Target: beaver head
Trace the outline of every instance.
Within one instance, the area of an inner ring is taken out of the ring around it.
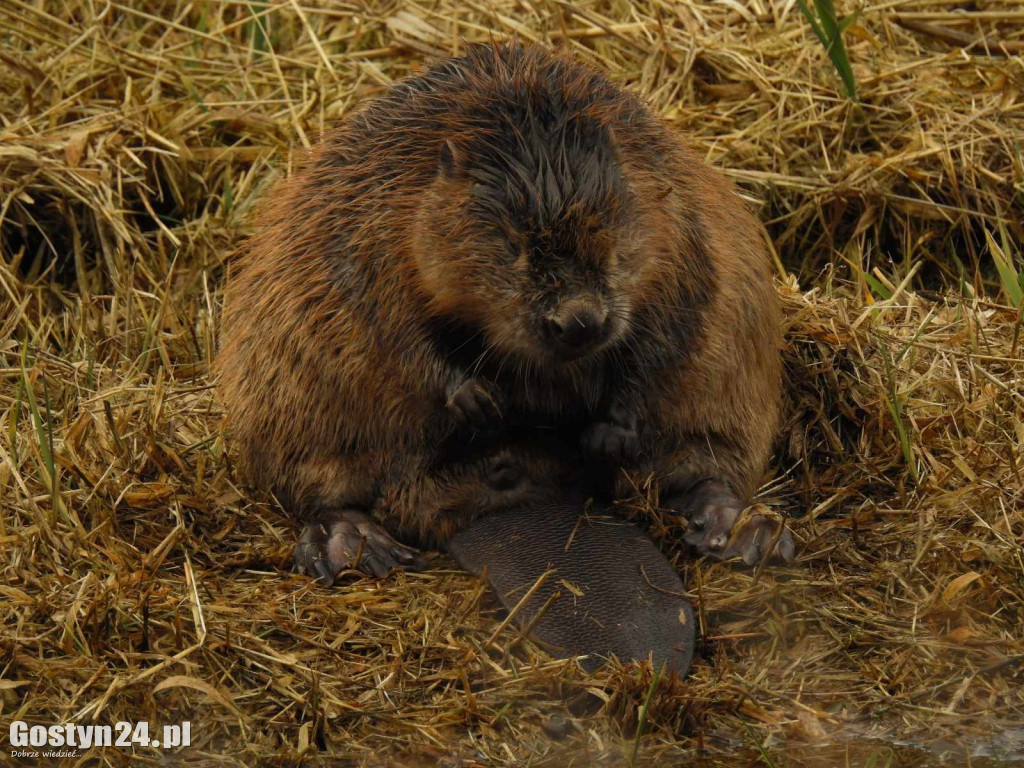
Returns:
[[[435,314],[455,319],[481,331],[486,345],[500,354],[542,364],[586,360],[621,341],[628,333],[633,305],[631,293],[646,254],[632,214],[635,201],[606,108],[597,99],[594,88],[569,87],[549,70],[546,79],[528,69],[503,78],[499,89],[491,81],[473,89],[475,106],[457,106],[463,117],[451,134],[438,140],[436,172],[423,196],[414,248],[420,278]]]

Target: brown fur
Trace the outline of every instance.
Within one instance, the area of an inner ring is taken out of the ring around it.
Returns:
[[[448,457],[444,464],[412,475],[385,488],[374,511],[374,516],[399,537],[426,547],[443,547],[454,534],[467,528],[478,518],[520,507],[585,501],[590,485],[583,470],[579,454],[556,440],[511,438],[477,445],[457,456]]]
[[[493,385],[503,416],[524,423],[559,425],[600,421],[613,405],[637,414],[642,426],[641,471],[654,470],[670,494],[706,478],[723,479],[744,499],[755,490],[769,456],[779,405],[778,310],[759,227],[732,187],[635,99],[583,65],[538,48],[478,48],[469,58],[477,64],[444,63],[435,86],[400,84],[326,134],[292,176],[275,187],[228,285],[218,368],[235,444],[251,480],[271,490],[303,520],[328,507],[380,508],[380,499],[402,497],[397,506],[417,516],[420,479],[435,467],[441,447],[462,439],[444,405],[453,388],[472,375]],[[529,247],[508,219],[486,232],[466,212],[477,182],[465,168],[487,148],[477,127],[482,95],[495,88],[519,92],[545,87],[584,104],[578,118],[606,137],[629,192],[628,209],[610,201],[597,218],[576,205],[569,243],[582,260],[571,278],[554,274],[562,295],[526,290]],[[616,317],[605,348],[578,360],[557,361],[534,339],[530,323],[561,300],[605,304]],[[382,513],[391,528],[448,535],[450,528],[424,520],[394,520]],[[600,290],[586,282],[594,271],[603,275]]]

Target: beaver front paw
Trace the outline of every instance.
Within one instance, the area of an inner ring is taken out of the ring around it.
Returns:
[[[620,465],[633,463],[637,460],[639,452],[639,438],[638,419],[635,413],[619,405],[613,405],[608,411],[606,418],[595,422],[584,428],[581,439],[581,444],[584,451],[591,459]]]
[[[480,430],[499,421],[502,415],[498,401],[487,384],[476,378],[467,378],[457,385],[450,387],[447,395],[446,408],[459,427]]]
[[[507,491],[515,489],[525,477],[525,471],[523,466],[517,459],[512,451],[503,451],[486,460],[485,479],[488,487],[495,491]]]
[[[306,525],[295,548],[293,558],[298,570],[317,579],[326,586],[331,586],[340,570],[353,568],[377,578],[385,578],[394,567],[420,571],[426,564],[420,554],[395,542],[387,532],[366,513],[355,510],[337,510],[321,514],[315,521]]]
[[[714,480],[705,480],[684,494],[680,494],[668,502],[669,506],[686,517],[689,523],[684,540],[700,554],[724,560],[740,557],[749,567],[767,559],[774,558],[791,563],[795,554],[795,545],[792,535],[781,519],[774,516],[764,506],[756,505],[745,513],[746,506],[725,483]],[[774,546],[767,550],[774,540]]]

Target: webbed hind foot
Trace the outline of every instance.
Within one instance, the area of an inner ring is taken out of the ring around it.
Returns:
[[[306,525],[295,547],[293,558],[298,570],[315,578],[326,586],[332,586],[340,570],[355,569],[377,578],[384,578],[395,568],[419,570],[426,566],[422,556],[397,542],[376,522],[366,513],[358,510],[342,509],[322,513]]]
[[[795,555],[795,541],[782,519],[758,510],[757,505],[744,514],[747,505],[724,483],[713,480],[706,480],[670,501],[669,505],[687,518],[688,526],[684,540],[700,554],[724,560],[740,557],[748,567],[767,559],[777,559],[790,564]]]

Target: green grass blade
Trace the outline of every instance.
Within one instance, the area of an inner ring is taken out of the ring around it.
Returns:
[[[767,752],[760,740],[756,738],[751,728],[744,723],[744,728],[746,729],[748,736],[754,744],[760,754],[760,757],[769,768],[775,768],[775,764]]]
[[[654,671],[651,683],[648,689],[641,709],[629,764],[630,768],[634,768],[638,758],[640,743],[643,733],[648,713],[650,703],[654,692],[661,677],[664,667],[664,663],[661,667]]]
[[[986,228],[985,233],[990,252],[1000,278],[1002,287],[1014,307],[1020,308],[1024,303],[1024,274],[1018,274],[1015,267],[1011,256],[1002,249],[988,230]]]
[[[838,21],[834,6],[831,0],[814,0],[815,7],[819,21],[825,34],[826,39],[830,46],[838,35],[839,30]]]
[[[889,411],[894,421],[902,453],[906,464],[915,482],[919,481],[916,464],[914,463],[909,434],[904,423],[903,412],[903,401],[898,395],[890,352],[886,349],[883,359],[887,382],[887,394],[886,403]]]
[[[19,379],[15,405],[9,411],[8,422],[8,435],[12,458],[16,468],[20,463],[20,459],[18,445],[18,422],[22,408],[24,407],[24,381]]]
[[[813,31],[823,46],[828,49],[828,41],[823,31],[819,25],[814,15],[804,0],[797,0],[798,6],[810,25]]]
[[[888,300],[892,295],[891,291],[872,275],[866,272],[862,272],[863,276],[871,289],[873,291],[883,300]]]
[[[812,11],[804,0],[797,0],[798,6],[826,51],[842,81],[845,93],[852,100],[857,101],[856,79],[842,37],[843,32],[856,20],[857,14],[852,14],[840,21],[837,15],[832,0],[814,0],[816,14]]]

